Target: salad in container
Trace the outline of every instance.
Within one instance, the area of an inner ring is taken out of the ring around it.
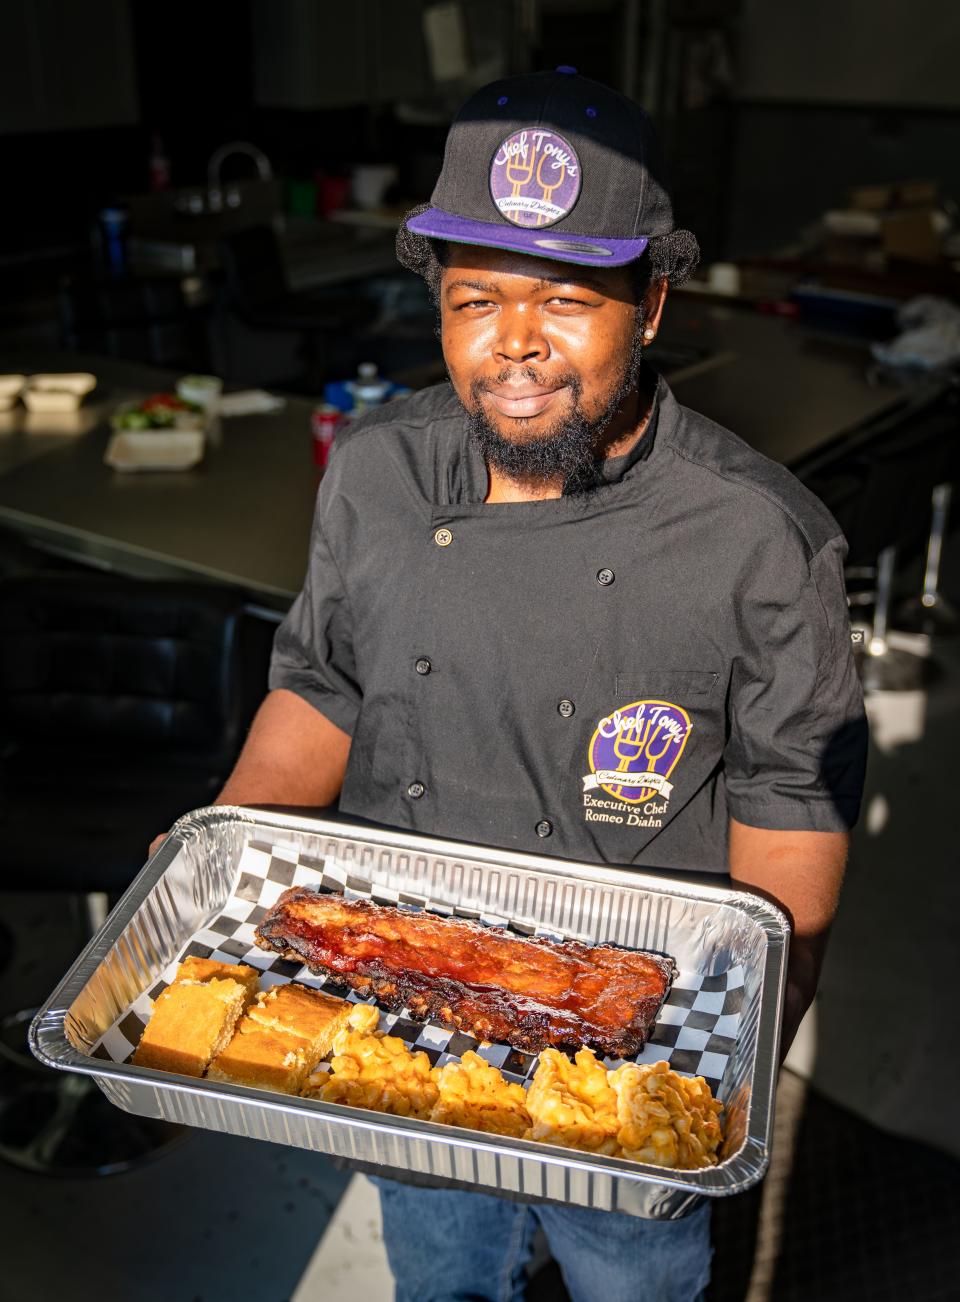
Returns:
[[[160,393],[151,396],[139,403],[125,406],[115,413],[111,421],[113,428],[120,431],[182,430],[203,431],[206,424],[207,414],[203,406],[172,393]]]

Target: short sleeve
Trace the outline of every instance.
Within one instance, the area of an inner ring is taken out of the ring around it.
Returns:
[[[853,659],[843,573],[846,544],[838,534],[808,561],[794,544],[770,547],[745,592],[739,615],[744,653],[735,661],[730,688],[729,735],[724,754],[724,774],[729,814],[746,825],[779,830],[846,831],[858,819],[866,763],[867,727],[862,694]]]
[[[345,732],[352,735],[361,704],[361,692],[357,685],[350,610],[341,577],[322,526],[323,491],[321,487],[312,529],[308,569],[302,590],[279,627],[274,640],[269,675],[269,688],[290,690],[300,696]]]

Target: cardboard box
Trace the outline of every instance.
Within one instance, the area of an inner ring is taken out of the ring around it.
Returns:
[[[889,213],[882,219],[882,235],[884,251],[888,257],[929,263],[939,261],[941,254],[941,236],[937,228],[936,210],[932,208],[918,208]]]
[[[899,206],[918,207],[931,207],[937,204],[939,197],[938,182],[931,180],[920,179],[901,183],[897,188],[897,197]]]
[[[848,192],[848,204],[850,208],[865,212],[880,212],[907,207],[930,207],[937,203],[939,195],[938,182],[929,179],[919,178],[911,180],[851,188]]]
[[[851,188],[848,192],[848,201],[849,207],[866,212],[880,212],[893,206],[894,198],[894,185],[874,185],[870,186]]]

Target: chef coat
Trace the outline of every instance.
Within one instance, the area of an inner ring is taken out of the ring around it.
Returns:
[[[276,634],[269,686],[293,690],[353,738],[339,807],[344,813],[423,833],[595,862],[703,872],[727,872],[728,818],[769,829],[847,830],[858,816],[867,744],[862,695],[854,668],[842,568],[846,544],[832,515],[791,474],[725,429],[678,403],[664,380],[643,367],[652,405],[648,427],[628,456],[604,462],[590,490],[544,501],[486,504],[487,470],[468,435],[464,412],[449,384],[440,385],[375,410],[341,436],[319,490],[306,583]]]

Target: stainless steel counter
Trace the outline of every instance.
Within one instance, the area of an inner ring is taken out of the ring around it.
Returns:
[[[907,393],[885,381],[872,382],[869,348],[862,339],[816,333],[796,322],[762,314],[719,301],[715,304],[684,297],[682,290],[668,300],[661,335],[664,347],[694,347],[708,354],[706,361],[667,375],[678,401],[728,428],[772,459],[794,466],[813,453],[906,402]]]
[[[60,415],[30,413],[20,404],[7,411],[0,411],[0,475],[28,461],[74,443],[78,436],[90,432],[103,420],[105,413],[101,403],[86,404],[76,413]]]
[[[220,420],[208,439],[205,459],[188,472],[122,474],[103,464],[103,454],[110,436],[109,412],[126,400],[172,387],[177,376],[157,368],[73,354],[43,357],[43,369],[88,369],[98,374],[100,385],[89,408],[83,408],[77,433],[56,432],[56,421],[44,433],[39,418],[17,415],[6,462],[0,462],[0,522],[69,554],[140,577],[205,577],[237,586],[262,603],[284,609],[300,587],[305,568],[310,524],[319,477],[313,464],[310,425],[311,401],[289,396],[282,411]],[[40,369],[38,360],[23,369]]]
[[[77,556],[139,576],[201,576],[236,585],[260,602],[283,610],[299,589],[305,569],[310,525],[318,477],[311,460],[310,401],[290,397],[279,413],[225,419],[210,440],[205,460],[190,472],[123,475],[103,465],[110,411],[123,400],[173,386],[175,374],[150,367],[75,354],[5,357],[2,370],[90,369],[99,375],[100,387],[70,432],[62,423],[14,414],[0,431],[0,522]],[[903,390],[867,383],[867,345],[815,336],[796,324],[726,306],[692,301],[679,294],[668,304],[661,347],[675,356],[666,373],[679,400],[727,426],[770,457],[792,465],[907,401]]]

